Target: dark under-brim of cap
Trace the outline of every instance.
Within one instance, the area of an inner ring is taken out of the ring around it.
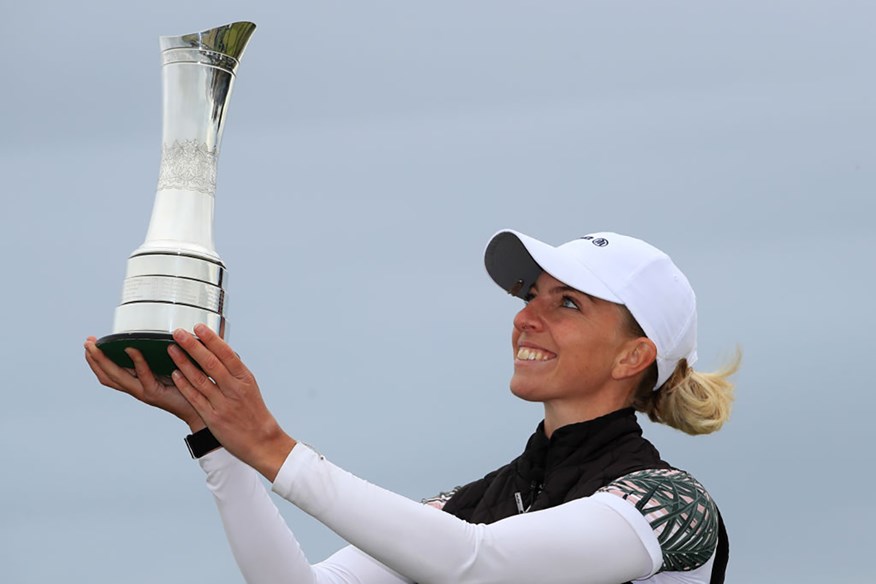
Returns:
[[[514,232],[504,231],[496,234],[489,242],[484,253],[484,261],[487,272],[496,283],[508,293],[523,299],[527,296],[544,269],[534,260],[524,245]]]

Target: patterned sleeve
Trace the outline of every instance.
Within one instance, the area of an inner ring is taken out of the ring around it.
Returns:
[[[443,491],[432,497],[422,499],[421,503],[435,508],[441,510],[444,506],[456,493],[461,487],[457,486],[449,491]]]
[[[698,568],[707,562],[716,549],[718,534],[718,519],[716,506],[702,485],[686,472],[673,469],[650,469],[627,474],[599,490],[623,498],[635,506],[647,520],[657,537],[663,556],[663,565],[660,571],[688,571]]]

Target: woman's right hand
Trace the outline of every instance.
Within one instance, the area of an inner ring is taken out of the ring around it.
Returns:
[[[169,412],[187,423],[193,433],[207,426],[195,410],[182,395],[170,379],[161,381],[155,377],[141,353],[137,349],[129,348],[125,350],[134,363],[134,370],[123,368],[114,363],[96,345],[96,337],[90,336],[85,342],[85,358],[100,383],[105,386],[130,395],[139,401]]]

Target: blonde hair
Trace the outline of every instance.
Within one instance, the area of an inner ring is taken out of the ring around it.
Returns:
[[[689,367],[686,360],[682,359],[669,379],[655,391],[652,383],[646,386],[642,384],[637,388],[633,401],[633,408],[646,414],[653,421],[665,424],[691,435],[708,434],[719,430],[729,417],[734,396],[734,385],[728,378],[738,370],[741,360],[741,354],[738,349],[730,363],[718,371],[711,373],[698,372]]]
[[[738,371],[741,361],[741,352],[738,348],[728,365],[713,373],[696,372],[689,366],[686,359],[681,360],[668,380],[656,390],[653,389],[657,378],[656,362],[650,366],[633,394],[632,406],[638,411],[645,413],[652,421],[665,424],[691,435],[709,434],[718,431],[729,417],[734,396],[734,385],[728,378]],[[646,336],[627,309],[623,307],[628,316],[628,329],[638,336]]]

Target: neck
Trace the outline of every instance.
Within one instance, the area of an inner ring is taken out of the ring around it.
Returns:
[[[570,424],[589,421],[626,407],[630,405],[628,397],[622,393],[604,395],[603,399],[593,399],[570,402],[563,400],[553,400],[544,402],[544,430],[546,435],[549,439],[556,429]],[[618,398],[613,396],[623,396]]]

